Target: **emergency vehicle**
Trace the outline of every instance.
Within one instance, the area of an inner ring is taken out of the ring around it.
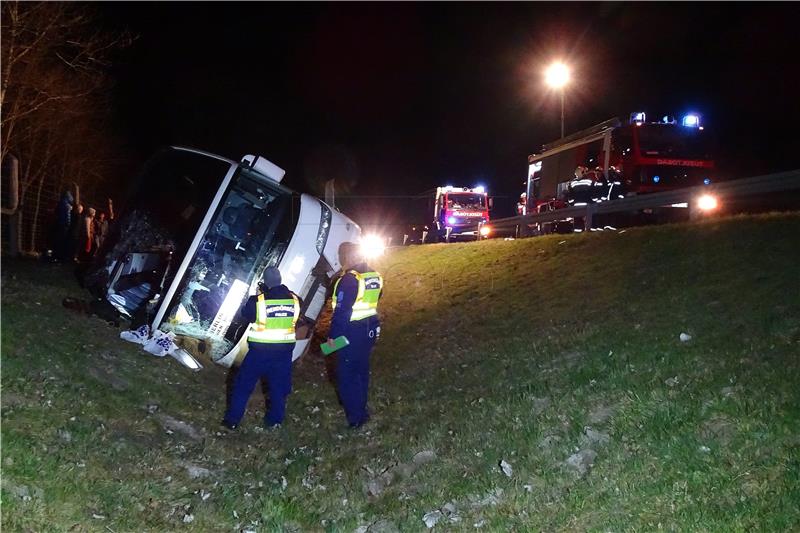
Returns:
[[[631,113],[627,122],[614,118],[546,145],[540,153],[528,156],[528,174],[525,192],[519,197],[518,214],[538,213],[566,207],[586,205],[591,202],[602,202],[633,195],[650,193],[711,183],[716,180],[715,167],[709,142],[698,114],[688,114],[679,122],[669,115],[656,122],[647,122],[645,112]]]
[[[447,241],[461,239],[477,239],[489,237],[492,228],[488,225],[491,200],[483,186],[478,186],[474,188],[446,186],[436,188],[434,193],[433,206],[433,219],[427,230],[427,242]]]
[[[330,281],[341,268],[337,252],[342,241],[359,242],[361,231],[356,223],[318,199],[306,194],[298,195],[281,184],[285,171],[262,157],[247,154],[239,163],[204,151],[172,146],[149,161],[110,237],[104,257],[86,279],[90,289],[133,323],[149,323],[151,332],[165,334],[182,349],[169,353],[190,368],[201,368],[196,357],[201,354],[227,367],[247,351],[246,333],[249,326],[237,313],[249,295],[254,294],[265,268],[277,265],[285,285],[302,299],[294,358],[298,357],[308,348],[316,320],[323,306]]]

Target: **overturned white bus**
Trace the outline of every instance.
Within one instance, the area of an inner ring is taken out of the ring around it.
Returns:
[[[170,353],[189,368],[202,368],[196,357],[203,354],[218,364],[229,366],[246,351],[246,332],[249,325],[239,318],[238,311],[250,294],[254,294],[263,271],[270,266],[279,267],[285,285],[303,299],[294,354],[295,360],[307,349],[331,279],[340,269],[337,250],[342,241],[358,242],[361,231],[357,224],[310,194],[298,195],[280,184],[285,172],[262,157],[247,155],[239,163],[213,154],[182,147],[171,147],[151,159],[103,248],[103,257],[85,279],[93,293],[130,321],[132,326],[149,325],[150,332],[167,335],[180,348]]]

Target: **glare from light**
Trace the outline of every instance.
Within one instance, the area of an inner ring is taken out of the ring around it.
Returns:
[[[711,179],[706,177],[703,180],[704,185],[709,185],[711,183]]]
[[[657,176],[653,176],[653,181],[654,183],[658,183],[660,180],[660,176],[656,175]]]
[[[225,334],[241,304],[244,297],[248,291],[249,285],[235,278],[208,331],[212,336],[221,337]]]
[[[448,217],[448,222],[450,225],[454,225],[456,222],[456,218],[452,216]]]
[[[485,237],[489,235],[491,232],[491,227],[487,226],[482,226],[480,229],[480,234]]]
[[[704,194],[698,198],[697,203],[698,208],[704,211],[710,211],[715,209],[718,207],[718,203],[717,198],[713,196],[708,194]]]
[[[367,260],[376,258],[384,254],[386,249],[386,243],[383,238],[375,234],[367,234],[361,237],[360,248],[362,254]]]
[[[551,87],[555,89],[563,88],[570,80],[570,71],[568,67],[561,62],[555,62],[546,69],[545,74],[546,83]]]
[[[193,320],[192,316],[188,312],[182,303],[178,305],[178,309],[174,317],[176,322],[181,324],[190,322]]]
[[[485,187],[482,185],[478,185],[472,190],[476,193],[477,193],[481,194],[485,192]]]

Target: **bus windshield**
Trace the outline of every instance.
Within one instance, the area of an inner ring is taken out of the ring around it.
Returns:
[[[169,304],[162,329],[179,334],[210,341],[212,358],[224,357],[248,326],[239,319],[238,313],[252,287],[268,266],[276,266],[287,248],[293,232],[295,220],[293,215],[291,192],[246,168],[240,167],[217,208],[181,283]]]
[[[485,210],[485,195],[469,193],[448,193],[447,198],[447,210],[453,210],[468,209],[481,210]]]
[[[711,151],[708,140],[704,132],[698,128],[694,128],[675,125],[661,124],[646,124],[635,129],[638,133],[640,153],[642,157],[664,157],[703,160],[711,159]]]

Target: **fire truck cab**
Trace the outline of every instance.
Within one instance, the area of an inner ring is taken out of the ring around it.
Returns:
[[[473,188],[446,186],[436,188],[434,197],[433,220],[428,231],[428,241],[432,242],[469,239],[476,240],[487,237],[492,233],[489,224],[489,212],[491,201],[484,187],[480,186]]]

